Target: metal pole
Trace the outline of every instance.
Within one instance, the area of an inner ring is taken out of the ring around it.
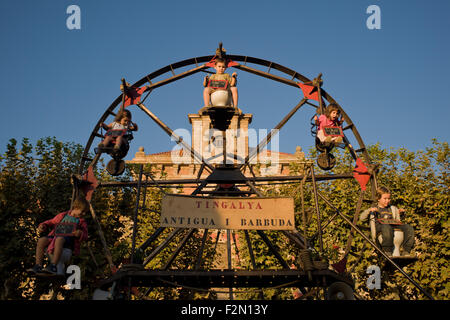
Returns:
[[[259,196],[257,197],[263,197],[264,195],[255,187],[253,183],[248,180],[246,182],[247,186],[249,186],[252,191],[253,192]]]
[[[256,263],[253,250],[252,247],[251,241],[249,235],[248,230],[244,230],[245,237],[247,244],[252,265],[254,270],[256,269]],[[261,300],[264,300],[264,296],[263,291],[261,288],[259,291],[259,296]]]
[[[282,257],[275,246],[274,246],[270,240],[262,230],[257,230],[258,235],[259,235],[269,248],[270,250],[275,256],[282,266],[286,269],[290,269],[289,265],[287,263]]]
[[[115,272],[115,267],[113,262],[111,253],[108,248],[100,223],[98,220],[94,210],[91,204],[89,203],[91,215],[96,224],[98,233],[99,233],[100,239],[102,243],[105,255],[109,265],[112,272]]]
[[[146,209],[146,199],[148,180],[148,175],[146,175],[144,191],[143,198],[143,202],[142,200],[143,206],[142,204],[141,209]]]
[[[223,130],[222,133],[222,140],[223,156],[223,164],[225,167],[226,163],[227,156],[226,143],[226,130]]]
[[[176,249],[163,268],[163,270],[167,270],[173,262],[180,252],[181,250],[184,246],[187,241],[192,235],[196,229],[191,229],[184,237],[180,243],[178,245]]]
[[[208,233],[208,229],[204,229],[204,232],[201,244],[201,246],[198,253],[197,258],[196,264],[195,266],[195,270],[199,270],[201,266],[203,259],[202,260],[204,248]]]
[[[152,252],[144,261],[143,264],[144,266],[148,264],[157,254],[167,246],[174,236],[182,230],[186,230],[185,229],[179,228],[175,228],[160,245],[155,249]]]
[[[205,162],[205,159],[200,155],[190,146],[180,137],[177,135],[155,115],[142,103],[137,103],[138,107],[142,110],[156,122],[160,127],[178,143],[181,143],[185,149],[190,151],[191,155],[191,157],[202,163],[212,171],[214,169],[211,164]]]
[[[231,270],[232,268],[232,263],[231,246],[231,240],[230,229],[227,229],[227,251],[228,265],[228,269]]]
[[[227,229],[227,249],[228,265],[228,269],[230,270],[232,269],[231,252],[231,240],[230,229]],[[233,295],[233,291],[231,285],[229,288],[229,298],[230,300],[234,300]]]
[[[311,164],[310,170],[311,174],[313,188],[315,205],[317,217],[318,232],[319,240],[319,244],[320,252],[323,252],[322,230],[321,227],[321,216],[318,203],[318,193],[315,178],[314,166]]]
[[[315,82],[318,93],[319,105],[319,113],[322,114],[324,113],[324,109],[322,97],[321,90],[321,78],[322,74],[320,73],[317,78],[313,80],[313,84]]]
[[[264,177],[248,178],[247,182],[248,181],[253,182],[251,183],[260,182],[297,181],[302,180],[305,176],[301,175],[299,176],[270,176]],[[161,185],[169,185],[171,186],[181,184],[198,184],[199,180],[197,179],[175,179],[171,180],[155,180],[155,182],[151,181],[147,182],[142,182],[149,186],[158,184]],[[103,181],[105,182],[100,182],[97,188],[114,187],[134,187],[138,184],[136,181]],[[323,175],[316,175],[315,178],[316,181],[327,181],[341,179],[354,179],[353,174],[347,174]],[[309,182],[312,180],[308,177],[305,181]]]
[[[158,227],[154,232],[139,248],[139,250],[143,251],[147,249],[151,244],[151,243],[157,239],[160,234],[164,231],[166,227]]]
[[[134,215],[133,220],[133,227],[132,242],[131,263],[132,264],[134,263],[135,247],[136,242],[137,224],[137,217],[138,215],[140,198],[141,186],[143,171],[143,164],[140,165],[140,166],[138,182],[137,188],[136,203]]]
[[[264,148],[270,141],[274,132],[276,132],[282,128],[286,123],[295,113],[298,109],[304,105],[307,100],[306,98],[303,98],[280,122],[280,123],[275,126],[263,140],[259,144],[255,150],[245,158],[244,164],[239,167],[243,168],[246,164],[250,162],[253,157],[258,154],[260,150]]]
[[[355,225],[357,223],[363,200],[364,196],[364,191],[362,190],[361,189],[360,193],[356,208],[352,223]],[[349,237],[347,241],[344,257],[346,257],[350,251],[353,238],[353,232],[351,229]]]

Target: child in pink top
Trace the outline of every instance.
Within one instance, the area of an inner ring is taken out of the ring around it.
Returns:
[[[318,129],[317,136],[321,142],[339,144],[343,142],[343,138],[340,136],[333,137],[331,136],[326,136],[324,132],[324,127],[332,126],[335,127],[340,127],[344,121],[341,119],[339,119],[340,115],[340,111],[336,104],[329,104],[326,109],[325,114],[320,115],[319,117],[315,117],[316,123],[318,120]]]
[[[128,131],[137,131],[138,129],[137,124],[131,121],[131,112],[128,110],[123,110],[118,116],[116,120],[108,125],[100,123],[101,127],[108,131],[105,138],[97,147],[102,148],[107,147],[115,140],[114,150],[116,151],[120,149],[123,143],[128,143]]]
[[[88,201],[85,198],[79,197],[74,202],[72,210],[60,213],[52,219],[45,221],[38,226],[38,233],[49,232],[47,236],[43,236],[39,238],[36,248],[36,263],[34,267],[28,271],[35,274],[47,273],[48,274],[56,274],[57,271],[56,266],[58,263],[64,248],[68,248],[73,250],[74,255],[78,255],[80,251],[80,247],[81,241],[86,241],[88,238],[87,224],[83,217],[85,213],[89,212],[90,208]],[[57,232],[57,227],[61,224],[72,224],[73,226],[71,234],[59,235]],[[44,252],[47,247],[47,252],[53,254],[50,264],[44,269],[42,267]]]

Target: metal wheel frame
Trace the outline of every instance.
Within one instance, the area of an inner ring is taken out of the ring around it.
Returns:
[[[226,57],[234,62],[241,62],[231,66],[237,69],[300,89],[297,80],[303,83],[311,83],[310,79],[293,70],[273,62],[253,57],[237,55],[227,55]],[[134,87],[141,87],[146,84],[149,94],[155,89],[205,70],[209,68],[208,64],[215,56],[209,55],[183,60],[166,66],[147,75],[132,85]],[[346,138],[344,140],[345,144],[355,161],[358,157],[359,152],[366,164],[370,164],[371,160],[364,143],[354,123],[343,109],[324,89],[319,88],[319,94],[329,103],[333,103],[337,105],[346,124],[342,131],[351,130],[359,146],[355,151]],[[87,163],[96,163],[98,157],[91,159],[87,156],[95,138],[102,138],[100,124],[110,116],[116,116],[114,110],[120,108],[124,95],[122,94],[115,99],[100,118],[90,136],[84,150],[78,171],[79,175],[85,171]],[[320,224],[320,213],[317,206],[318,195],[330,206],[334,207],[327,199],[316,190],[316,181],[347,178],[353,178],[352,174],[344,175],[315,175],[312,167],[309,181],[313,182],[318,218],[318,231],[321,250],[322,248],[321,238],[322,228]],[[152,182],[142,182],[142,165],[139,182],[119,183],[120,182],[100,183],[99,187],[137,186],[139,191],[142,186],[154,185],[159,186],[165,185],[167,181],[156,181],[152,178]],[[305,98],[291,110],[291,111],[274,129],[280,129],[305,103],[318,109],[322,107],[322,100],[319,106],[314,105]],[[142,103],[136,105],[149,116],[169,135],[173,135],[173,131],[169,128]],[[175,136],[175,140],[190,150],[193,157],[202,162],[202,168],[208,168],[214,170],[213,166],[203,160],[194,149],[188,145],[180,138]],[[200,180],[200,173],[198,179],[170,180],[171,184],[184,184],[201,183],[193,194],[197,194],[208,182]],[[368,242],[372,244],[370,240],[357,228],[355,219],[361,207],[360,201],[356,209],[353,223],[338,210],[335,216],[340,215],[352,228],[363,236]],[[247,165],[250,159],[268,144],[271,138],[270,133],[245,160],[245,164],[238,167],[241,169]],[[273,247],[263,232],[258,232],[282,265],[289,268]],[[275,177],[271,181],[289,181],[293,182],[306,181],[306,175],[301,177]],[[376,179],[375,172],[372,172],[370,180],[371,190],[371,199],[375,200]],[[252,182],[257,181],[267,181],[267,179],[259,179],[255,176],[251,181],[247,180],[247,184],[257,196],[263,196],[254,186]],[[285,231],[284,235],[294,242],[304,247],[304,243],[296,236]],[[145,244],[158,237],[162,231],[160,226]],[[176,74],[175,70],[192,65],[196,65],[192,69]],[[248,62],[269,69],[264,71],[247,66]],[[165,242],[170,242],[173,237],[182,230],[174,229]],[[134,271],[134,275],[139,278],[136,283],[144,282],[144,275]],[[146,260],[150,260],[159,253],[162,248],[158,247]],[[277,70],[287,76],[283,77],[269,73],[271,69]],[[152,83],[153,79],[168,73],[168,78]],[[109,281],[115,284],[121,281],[121,277],[115,276]],[[338,274],[334,274],[334,281],[342,280]],[[131,275],[125,275],[129,285],[131,285]],[[236,274],[226,276],[230,278],[231,284]],[[183,242],[193,233],[189,232]],[[174,259],[180,248],[179,247],[172,258]],[[201,261],[198,257],[196,265],[198,266]],[[352,234],[347,247],[350,248]],[[416,284],[409,276],[405,274],[409,280]],[[188,279],[188,275],[183,275],[182,279]],[[396,265],[383,253],[386,259]],[[294,276],[289,273],[283,277]],[[363,192],[359,195],[361,201]],[[135,244],[133,234],[133,249]],[[325,280],[325,274],[320,276]]]

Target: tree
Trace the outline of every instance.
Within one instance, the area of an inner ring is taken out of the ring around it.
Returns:
[[[48,290],[48,285],[33,281],[24,271],[34,263],[34,251],[37,238],[36,227],[39,223],[69,208],[72,195],[71,174],[76,172],[83,150],[81,146],[73,143],[62,143],[53,138],[45,138],[38,141],[34,150],[28,139],[23,139],[20,145],[13,138],[9,141],[6,152],[0,156],[0,299],[37,299]],[[449,166],[449,147],[447,142],[440,143],[433,139],[431,147],[414,152],[404,149],[384,149],[378,144],[368,147],[372,161],[381,164],[377,182],[390,188],[393,194],[393,205],[407,209],[403,219],[414,227],[416,238],[415,250],[420,260],[404,269],[436,299],[449,299],[448,232],[449,193],[450,189]],[[108,189],[99,187],[95,192],[91,203],[99,220],[115,265],[126,264],[131,254],[131,239],[136,198],[135,188]],[[369,299],[425,299],[423,295],[397,271],[383,271],[382,290],[368,290],[365,284],[368,266],[383,262],[359,234],[355,234],[351,249],[357,256],[350,256],[347,266],[356,282],[356,291],[359,296]],[[65,298],[90,300],[99,280],[111,274],[96,227],[91,218],[86,216],[89,228],[90,239],[82,248],[82,254],[74,259],[74,263],[80,266],[82,273],[82,289],[62,292]],[[318,229],[311,183],[306,183],[303,189],[304,195],[302,199],[299,185],[267,186],[263,191],[267,196],[293,196],[295,203],[297,228],[311,237]],[[137,248],[159,227],[159,214],[163,195],[172,191],[162,188],[147,188],[146,201],[141,196],[136,243]],[[360,188],[354,179],[318,183],[319,190],[347,217],[353,218]],[[340,260],[351,230],[349,225],[338,215],[325,228],[323,238],[324,253],[320,257],[334,263]],[[252,246],[255,253],[257,268],[279,268],[279,264],[258,235],[251,231]],[[191,238],[172,266],[176,269],[194,265],[201,239],[201,233]],[[166,298],[214,298],[215,296],[197,292],[194,296],[187,290],[165,289],[154,289],[147,296],[153,299]],[[338,149],[335,154],[337,164],[332,173],[347,173],[353,170],[354,162],[349,153]],[[299,255],[295,248],[276,232],[266,232],[271,242],[278,247],[284,257]],[[178,238],[150,262],[151,268],[161,268],[183,237],[181,233]],[[283,288],[264,289],[265,299],[292,299],[291,290]],[[323,221],[329,220],[336,212],[320,199],[319,206]],[[212,241],[208,238],[205,266],[210,266],[214,255]],[[252,265],[245,246],[239,249],[242,267]],[[95,170],[96,175],[101,181],[115,180],[100,167]],[[121,180],[129,180],[139,169],[129,165]],[[241,294],[239,298],[259,298],[259,290],[246,294]],[[303,230],[302,211],[304,206],[306,215],[306,230]],[[153,250],[160,242],[156,241],[146,252]],[[314,159],[314,149],[308,157]],[[152,168],[146,165],[144,169],[150,172]],[[241,231],[240,238],[244,240],[245,236]],[[303,170],[293,165],[293,170]],[[317,236],[314,244],[317,252]],[[364,203],[363,209],[370,204]],[[164,233],[159,239],[164,239]]]
[[[37,224],[55,215],[55,213],[67,210],[70,206],[71,195],[70,174],[74,172],[75,164],[81,157],[82,147],[69,143],[62,143],[53,138],[40,139],[37,143],[35,154],[29,140],[24,138],[19,150],[15,139],[11,139],[7,147],[7,151],[0,159],[1,168],[0,183],[0,236],[2,247],[0,255],[2,287],[1,293],[3,298],[12,298],[33,297],[41,290],[29,290],[34,283],[26,277],[24,269],[34,263],[34,253],[36,241],[36,228]]]
[[[432,146],[425,149],[414,152],[401,148],[397,149],[384,149],[378,144],[368,147],[372,162],[380,164],[380,171],[377,176],[379,185],[386,185],[393,193],[393,205],[406,209],[406,215],[401,219],[414,227],[416,240],[415,249],[419,260],[404,269],[413,279],[436,299],[446,299],[450,298],[448,281],[449,275],[448,222],[450,181],[449,174],[449,149],[447,141],[442,143],[432,140]],[[375,250],[358,234],[354,233],[351,250],[356,256],[348,256],[347,269],[355,280],[357,294],[366,299],[427,299],[424,295],[399,272],[395,270],[383,270],[382,290],[369,290],[366,285],[367,269],[370,265],[384,265],[384,261],[377,255]],[[317,187],[321,193],[331,201],[333,205],[348,218],[352,221],[361,188],[354,179],[343,179],[318,183]],[[320,256],[331,264],[339,262],[343,255],[352,228],[338,215],[324,228],[323,239],[324,252]],[[299,184],[266,188],[262,191],[269,196],[294,196],[297,228],[303,232],[302,209],[302,199]],[[317,221],[315,213],[315,207],[311,183],[306,183],[303,189],[304,194],[303,198],[307,223],[306,233],[310,239],[317,230]],[[257,267],[279,268],[277,261],[258,237],[254,236],[251,241],[256,258]],[[329,172],[337,174],[353,172],[354,161],[348,151],[336,149],[334,153],[337,165]],[[292,245],[286,246],[285,238],[269,232],[270,240],[279,247],[284,257],[293,256],[298,257],[298,252],[292,251]],[[272,289],[264,290],[265,298],[292,299],[291,293],[285,289]],[[319,199],[322,225],[333,217],[335,210]],[[364,209],[371,205],[370,196],[370,185],[365,193]],[[368,226],[358,222],[358,226],[369,236]],[[258,298],[257,293],[243,294],[243,298]],[[247,264],[251,263],[246,248],[242,248]],[[316,157],[316,151],[311,149],[308,158],[312,159]],[[316,236],[314,244],[315,254],[319,252]],[[292,164],[291,171],[299,170],[298,165]],[[315,168],[316,175],[322,172],[319,168]]]
[[[59,142],[53,137],[38,139],[35,149],[25,138],[19,148],[16,139],[11,139],[7,146],[7,151],[0,158],[0,241],[1,245],[0,258],[0,277],[1,281],[0,294],[1,299],[38,299],[49,290],[48,283],[44,281],[35,281],[26,274],[25,270],[34,264],[35,247],[37,239],[36,230],[37,225],[60,212],[67,211],[70,207],[72,195],[71,174],[76,173],[83,151],[82,145]],[[96,229],[90,216],[86,216],[89,228],[89,241],[82,248],[81,255],[72,259],[73,263],[79,265],[82,271],[82,290],[65,291],[64,296],[81,299],[91,298],[97,279],[104,276],[106,264]],[[121,233],[117,231],[122,224],[117,217],[121,215],[129,215],[133,200],[129,195],[131,190],[127,189],[110,194],[107,190],[96,191],[92,204],[98,209],[102,224],[107,229],[106,233],[114,255],[122,248],[113,246],[112,238],[120,237]],[[100,173],[96,170],[96,176],[104,175],[104,171]]]

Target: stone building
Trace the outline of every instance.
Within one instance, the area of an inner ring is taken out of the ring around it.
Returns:
[[[202,164],[194,161],[191,157],[190,152],[181,149],[150,154],[146,154],[144,148],[140,147],[132,160],[128,160],[127,163],[138,164],[150,164],[154,167],[153,178],[167,180],[178,179],[197,179]],[[191,145],[205,159],[212,164],[223,164],[223,146],[222,131],[212,130],[210,116],[198,113],[188,115],[189,122],[192,126]],[[250,165],[245,167],[244,175],[250,176],[254,175],[259,176],[284,176],[291,175],[290,169],[291,163],[301,163],[305,161],[305,156],[300,146],[297,146],[294,154],[269,150],[261,152],[250,161]],[[248,146],[256,138],[254,129],[249,128],[252,118],[252,114],[235,114],[231,120],[229,128],[226,132],[227,163],[241,163],[255,149]],[[239,246],[239,236],[233,232],[233,257],[237,258],[236,251]],[[195,189],[195,185],[183,187],[182,193],[189,194]],[[221,232],[219,243],[224,244],[226,240],[226,232]],[[210,173],[204,169],[199,178],[206,178]],[[263,132],[260,138],[264,138],[267,133]],[[214,233],[210,235],[214,238],[218,234]],[[220,250],[224,252],[224,246]],[[260,141],[252,144],[257,145]]]
[[[127,163],[138,164],[150,164],[155,168],[154,179],[197,179],[201,165],[200,161],[194,161],[189,152],[182,148],[175,150],[150,154],[146,154],[144,148],[140,147],[132,160],[128,160]],[[212,129],[210,117],[205,114],[188,114],[189,121],[192,126],[191,145],[199,154],[211,164],[223,164],[223,135],[222,131]],[[229,128],[226,132],[226,162],[236,164],[243,163],[245,158],[255,149],[249,147],[249,141],[258,143],[256,135],[260,133],[248,127],[252,120],[252,114],[241,114],[233,115]],[[269,150],[264,150],[251,159],[249,166],[245,167],[244,175],[251,176],[253,172],[257,176],[279,176],[290,175],[290,164],[305,161],[305,155],[298,145],[294,154]],[[205,178],[210,174],[204,169],[200,178]],[[191,188],[185,188],[184,193],[188,194]],[[263,131],[259,138],[263,137],[268,133]]]

